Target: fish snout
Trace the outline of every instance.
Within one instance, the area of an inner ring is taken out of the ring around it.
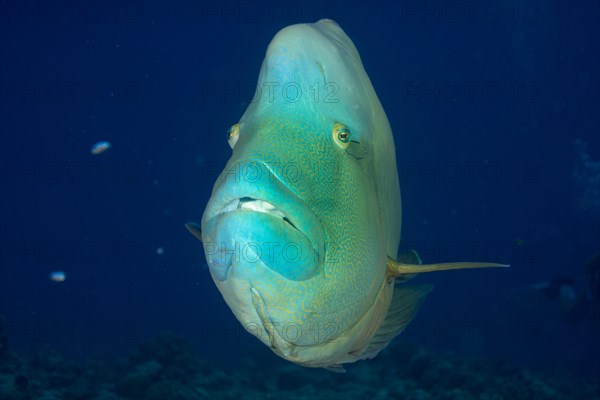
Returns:
[[[298,224],[283,211],[267,201],[245,196],[231,200],[216,215],[205,221],[202,231],[204,250],[209,268],[214,277],[220,281],[226,280],[231,270],[245,270],[255,276],[259,269],[267,268],[290,280],[305,280],[318,273],[320,262],[319,252],[306,234],[298,228]]]

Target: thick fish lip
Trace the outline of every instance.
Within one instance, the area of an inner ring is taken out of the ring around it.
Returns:
[[[260,161],[252,160],[230,161],[216,182],[212,196],[202,218],[202,228],[203,242],[210,241],[215,233],[209,230],[214,228],[214,223],[219,218],[230,213],[239,212],[252,212],[265,213],[272,217],[281,218],[288,226],[302,234],[311,245],[316,262],[320,264],[324,262],[327,248],[325,240],[325,232],[320,221],[307,203],[282,180],[274,172],[267,164]],[[260,181],[247,181],[230,172],[236,163],[258,165],[262,168],[264,174]],[[227,265],[227,274],[232,265]]]
[[[311,244],[316,255],[323,247],[323,243],[313,237],[312,240],[310,234],[302,230],[303,224],[292,217],[289,214],[268,201],[263,199],[258,199],[246,196],[242,196],[231,200],[224,205],[220,207],[212,209],[209,214],[207,210],[206,216],[202,219],[206,223],[225,214],[241,211],[248,211],[252,212],[263,213],[282,220],[292,229],[296,230],[306,237]],[[313,213],[307,209],[307,213]]]
[[[216,214],[218,217],[218,215],[239,210],[246,210],[268,214],[277,218],[280,218],[292,228],[297,230],[303,233],[286,213],[272,204],[265,200],[252,198],[253,197],[241,197],[235,199],[224,205],[221,211]]]

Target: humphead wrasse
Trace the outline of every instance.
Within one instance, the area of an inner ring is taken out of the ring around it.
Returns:
[[[343,371],[342,364],[375,357],[411,321],[431,287],[427,285],[409,286],[403,283],[415,274],[438,270],[504,266],[490,263],[457,263],[422,265],[397,259],[401,222],[401,203],[393,136],[385,113],[366,73],[354,44],[337,23],[331,20],[321,20],[313,24],[296,24],[281,30],[270,43],[260,73],[255,97],[239,121],[227,132],[232,155],[216,182],[200,226],[192,223],[186,225],[202,242],[211,274],[226,302],[243,326],[281,357],[299,365]]]

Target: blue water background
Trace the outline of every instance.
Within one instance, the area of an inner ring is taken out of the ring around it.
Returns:
[[[251,99],[265,48],[277,30],[294,23],[334,18],[354,42],[391,123],[395,138],[403,202],[403,243],[420,251],[425,263],[465,259],[510,263],[510,270],[456,271],[418,277],[416,282],[430,282],[436,286],[403,339],[437,350],[451,350],[459,354],[504,358],[527,365],[598,371],[599,344],[588,323],[565,323],[557,302],[517,290],[523,286],[561,276],[573,276],[584,287],[583,265],[600,249],[599,204],[593,193],[594,168],[582,166],[574,141],[582,139],[592,160],[600,160],[599,135],[600,7],[597,2],[499,2],[479,3],[409,2],[253,2],[127,2],[121,3],[1,2],[0,41],[1,220],[0,313],[7,319],[12,348],[25,354],[50,345],[76,357],[124,355],[145,339],[166,330],[190,339],[203,356],[234,363],[242,353],[254,352],[273,364],[284,363],[240,328],[211,280],[200,244],[184,229],[184,222],[200,219],[217,175],[230,155],[225,131],[239,119]],[[89,153],[92,144],[106,139],[113,147],[97,157]],[[63,270],[68,278],[62,283],[50,281],[49,272]]]

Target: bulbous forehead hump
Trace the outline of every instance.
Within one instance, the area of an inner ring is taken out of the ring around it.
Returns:
[[[357,50],[351,40],[336,22],[329,20],[321,20],[313,24],[298,24],[287,27],[278,32],[269,44],[259,77],[257,86],[262,95],[255,96],[258,112],[268,109],[270,113],[273,106],[289,108],[304,107],[320,113],[333,121],[343,121],[357,132],[369,134],[374,104],[375,93],[367,76]],[[250,113],[254,113],[254,107],[249,108]],[[288,101],[291,95],[293,101]]]

